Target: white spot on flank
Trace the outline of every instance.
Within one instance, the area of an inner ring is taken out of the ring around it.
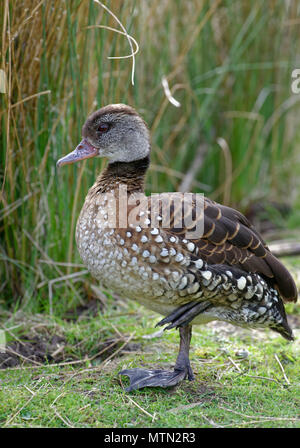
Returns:
[[[131,232],[127,232],[126,235],[126,236],[130,238],[132,236]]]
[[[157,273],[153,273],[152,277],[154,281],[155,280],[158,280],[159,279],[159,275]]]
[[[156,257],[153,255],[152,254],[149,258],[149,262],[151,263],[155,263],[156,261]]]
[[[163,239],[159,234],[155,239],[156,242],[159,243],[163,242]]]
[[[212,272],[210,271],[204,271],[201,273],[203,277],[207,280],[210,280],[212,276]]]
[[[138,246],[134,243],[132,246],[132,250],[136,252],[139,250]]]
[[[153,235],[158,235],[159,232],[157,228],[154,228],[149,232]]]
[[[184,278],[183,276],[179,285],[178,288],[180,290],[184,289],[184,288],[187,284],[188,280],[186,276],[184,276]]]
[[[168,256],[169,253],[167,249],[165,248],[160,252],[160,256],[164,257]]]
[[[122,239],[120,239],[120,245],[124,245],[125,243],[126,242]]]
[[[143,251],[142,255],[145,259],[146,258],[150,256],[150,252],[148,250],[144,250],[146,251]]]
[[[136,230],[137,232],[141,232],[141,230],[142,230],[140,226],[136,226]]]
[[[197,269],[201,269],[203,267],[203,263],[204,264],[202,259],[199,259],[194,262]]]
[[[187,249],[192,252],[195,248],[195,244],[190,242],[190,243],[187,244]]]
[[[179,262],[183,260],[184,258],[184,256],[180,253],[178,253],[175,258],[175,261]]]
[[[241,276],[237,281],[237,286],[239,290],[243,290],[246,286],[247,282],[245,277]]]
[[[141,242],[144,243],[146,243],[148,240],[147,236],[143,235],[141,238]]]
[[[171,241],[169,242],[175,243],[176,242],[176,238],[172,236],[172,238],[171,236],[169,240]]]

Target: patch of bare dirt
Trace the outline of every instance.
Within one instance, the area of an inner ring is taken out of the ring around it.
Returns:
[[[64,347],[65,341],[61,336],[54,335],[48,339],[41,336],[35,336],[31,338],[25,336],[18,340],[7,344],[5,348],[5,352],[0,352],[0,369],[15,367],[25,364],[40,365],[47,363],[60,362],[63,358],[62,348]]]

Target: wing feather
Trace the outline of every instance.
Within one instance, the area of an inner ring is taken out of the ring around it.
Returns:
[[[193,241],[197,249],[197,257],[202,258],[208,263],[213,265],[222,264],[231,266],[235,266],[249,273],[258,273],[272,280],[273,284],[277,287],[284,300],[289,301],[297,301],[297,289],[294,281],[289,272],[277,258],[273,255],[260,235],[247,219],[247,218],[235,209],[221,205],[209,199],[204,199],[204,229],[202,237]],[[188,229],[184,226],[184,220],[180,226],[180,214],[183,210],[195,219],[203,219],[203,213],[198,217],[195,216],[195,203],[196,195],[193,195],[193,199],[191,210],[187,210],[184,204],[184,196],[177,195],[177,201],[181,197],[182,202],[180,206],[171,205],[171,213],[170,228],[163,229],[167,235],[176,234],[179,239],[178,243],[183,245],[182,241],[185,237],[185,234]],[[159,196],[170,195],[167,193]]]

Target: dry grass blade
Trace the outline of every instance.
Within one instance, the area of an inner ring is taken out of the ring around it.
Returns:
[[[122,351],[125,346],[132,340],[136,333],[135,330],[120,347],[111,355],[107,358],[106,359],[102,364],[106,364],[108,362],[113,358],[121,351]]]
[[[152,422],[156,420],[156,414],[151,414],[143,408],[135,401],[128,395],[127,396],[128,400],[144,413],[145,415],[149,416],[152,420]]]
[[[29,96],[11,105],[11,109],[12,109],[24,103],[25,102],[38,97],[42,95],[49,94],[52,92],[50,90],[46,90],[46,91],[39,92],[35,94]]]
[[[53,285],[56,283],[64,282],[64,281],[81,277],[88,274],[90,272],[87,270],[84,270],[70,274],[64,275],[60,277],[51,280],[46,283],[48,283],[49,301],[49,309],[50,315],[53,315]],[[39,286],[39,287],[43,286],[44,282],[42,282]]]
[[[181,405],[174,408],[169,409],[166,411],[172,413],[176,412],[183,411],[194,408],[194,407],[203,406],[203,402],[201,400],[200,402],[196,402],[185,405]]]
[[[173,97],[169,87],[168,81],[166,77],[164,75],[162,78],[162,84],[164,91],[165,94],[169,102],[176,107],[180,107],[181,105],[179,101],[178,101]]]
[[[113,342],[97,353],[93,356],[88,358],[89,359],[85,360],[89,362],[97,358],[107,351],[109,350],[119,343],[123,338],[120,338],[113,341]]]
[[[233,359],[229,356],[228,357],[228,358],[231,363],[236,369],[237,370],[241,373],[242,372],[240,368]]]
[[[101,2],[98,0],[94,0],[94,2],[98,4],[108,12],[116,21],[119,24],[127,38],[131,49],[132,65],[132,75],[131,80],[133,86],[134,84],[135,64],[135,53],[131,42],[132,38],[130,38],[126,30],[126,29],[115,14],[106,6]]]
[[[38,262],[40,263],[44,263],[50,265],[62,266],[67,267],[79,268],[83,268],[84,266],[83,264],[75,263],[57,262],[53,260],[47,260],[39,259]]]
[[[219,406],[219,408],[224,410],[228,412],[230,412],[243,417],[244,418],[255,419],[251,423],[255,422],[259,422],[264,420],[267,421],[300,421],[300,418],[279,417],[263,416],[258,416],[248,415],[223,406]]]
[[[74,428],[74,426],[67,417],[63,418],[59,412],[54,408],[54,412],[55,414],[67,427]]]
[[[24,228],[23,232],[27,237],[39,251],[44,258],[50,261],[50,263],[54,265],[57,272],[61,277],[59,278],[64,277],[64,276],[63,272],[57,267],[57,265],[47,254],[32,237]],[[77,297],[80,303],[83,304],[82,300],[80,296],[71,283],[68,278],[64,278],[69,286]],[[37,284],[37,288],[40,288],[46,284],[49,284],[49,279],[48,281]],[[68,263],[68,268],[70,265],[70,263]],[[49,300],[50,302],[50,297]]]
[[[3,426],[6,427],[10,424],[12,423],[12,422],[28,404],[32,401],[36,394],[32,394],[32,391],[30,391],[31,393],[31,397],[26,401],[24,405],[19,408],[17,412],[8,419]]]
[[[278,363],[281,370],[283,374],[285,380],[288,385],[290,385],[290,382],[287,377],[284,369],[281,362],[280,361],[277,355],[278,354],[274,354],[274,356],[277,362]]]
[[[116,56],[108,56],[108,59],[125,59],[130,58],[134,56],[138,53],[139,49],[139,46],[136,40],[130,35],[124,32],[108,26],[102,25],[90,25],[92,26],[87,26],[86,29],[94,29],[96,28],[105,29],[124,35],[131,40],[135,44],[136,48],[133,53],[129,54],[130,55]]]
[[[65,395],[65,392],[63,392],[59,394],[54,400],[51,404],[50,406],[51,408],[54,407],[55,403],[63,396]]]
[[[252,375],[245,373],[244,375],[250,378],[265,380],[277,383],[278,385],[282,386],[281,382],[274,378],[264,376],[256,375]]]
[[[14,202],[10,204],[9,204],[1,210],[0,215],[0,220],[4,219],[6,217],[11,213],[17,209],[19,207],[25,202],[30,199],[32,195],[38,192],[39,191],[34,191],[36,192],[31,192],[23,197],[18,199]]]

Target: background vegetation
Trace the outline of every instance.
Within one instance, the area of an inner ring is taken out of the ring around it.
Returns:
[[[6,93],[0,93],[1,146],[0,161],[0,305],[11,326],[31,327],[28,313],[41,313],[54,319],[61,319],[96,296],[106,303],[106,298],[83,268],[75,246],[74,235],[75,223],[89,186],[106,162],[97,159],[56,170],[56,160],[74,148],[81,139],[81,127],[89,113],[108,103],[124,102],[135,107],[149,124],[152,137],[152,163],[147,180],[147,192],[171,191],[188,188],[246,212],[265,203],[264,216],[276,230],[284,230],[286,235],[296,235],[300,221],[299,114],[300,96],[291,92],[291,70],[300,67],[300,14],[298,1],[195,0],[137,0],[109,1],[105,3],[139,44],[133,86],[131,82],[132,59],[107,59],[131,54],[130,46],[125,36],[99,26],[121,29],[115,19],[101,5],[89,0],[55,1],[3,0],[0,5],[1,41],[1,69],[6,73]],[[162,85],[163,76],[167,78],[172,94],[182,106],[176,107],[169,102]],[[8,406],[12,405],[3,418],[9,423],[20,396],[16,396]],[[117,313],[121,302],[109,301],[110,309]],[[83,327],[80,338],[89,338]],[[56,415],[51,424],[62,422]],[[283,395],[278,392],[278,403]],[[88,343],[85,354],[91,349]]]

